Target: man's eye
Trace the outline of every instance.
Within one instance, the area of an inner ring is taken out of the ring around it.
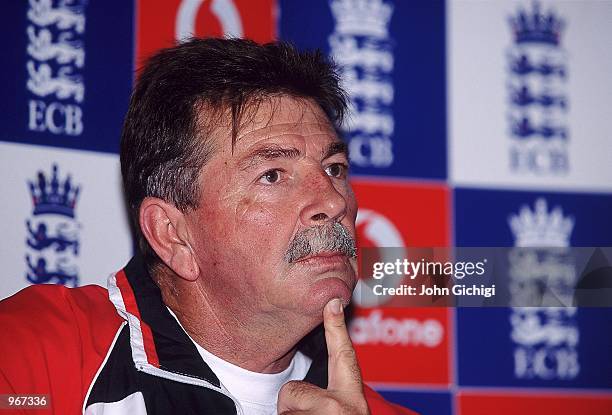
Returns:
[[[334,163],[327,167],[325,170],[328,175],[332,177],[338,178],[342,178],[346,176],[347,168],[347,166],[341,163]]]
[[[260,177],[259,181],[260,183],[269,184],[277,183],[280,180],[281,176],[281,171],[277,169],[273,169],[266,172]]]

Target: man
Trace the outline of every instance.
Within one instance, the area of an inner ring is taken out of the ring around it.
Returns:
[[[319,53],[300,53],[282,42],[261,46],[246,40],[194,39],[152,56],[140,75],[131,100],[122,135],[121,162],[125,193],[141,251],[124,269],[110,277],[108,291],[92,286],[69,290],[55,285],[28,288],[0,305],[0,321],[6,333],[0,349],[1,393],[49,394],[54,413],[119,414],[169,413],[254,414],[397,414],[409,412],[388,403],[363,383],[344,321],[343,308],[348,304],[356,282],[355,237],[356,202],[347,178],[348,162],[345,145],[338,137],[333,126],[341,119],[347,103],[332,67]],[[323,319],[324,330],[316,330]]]

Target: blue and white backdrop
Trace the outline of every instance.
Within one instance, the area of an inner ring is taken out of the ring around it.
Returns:
[[[398,244],[466,246],[612,246],[612,0],[410,0],[164,0],[7,0],[1,4],[0,135],[0,259],[3,269],[0,298],[6,297],[31,284],[105,285],[106,276],[124,265],[134,252],[121,195],[118,148],[121,127],[137,65],[153,50],[170,45],[185,33],[215,36],[237,34],[263,41],[279,37],[304,48],[319,48],[337,60],[351,101],[352,116],[342,128],[350,147],[353,175],[362,210],[361,219],[377,218],[364,239]],[[374,337],[361,336],[357,351],[364,367],[374,368],[364,377],[389,398],[425,413],[445,414],[508,413],[612,413],[612,313],[607,309],[505,309],[393,310],[382,308],[369,315],[390,331]],[[437,342],[402,341],[398,330],[424,327],[424,322],[439,328]],[[376,369],[381,353],[395,362],[393,367]],[[438,206],[421,206],[429,200],[440,201]]]

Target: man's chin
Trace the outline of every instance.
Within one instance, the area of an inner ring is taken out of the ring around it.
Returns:
[[[317,314],[322,317],[322,311],[326,304],[333,299],[338,298],[341,300],[344,305],[348,305],[352,296],[352,287],[350,287],[344,279],[337,276],[330,276],[318,280],[312,284],[308,290],[304,299],[304,311],[310,314]]]

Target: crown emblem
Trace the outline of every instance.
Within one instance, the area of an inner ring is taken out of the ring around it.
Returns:
[[[336,32],[340,34],[358,36],[371,36],[380,38],[384,38],[388,37],[388,24],[392,14],[393,6],[380,0],[332,0],[331,5],[332,12],[336,21]]]
[[[541,13],[539,2],[534,2],[531,15],[523,9],[520,9],[517,15],[509,19],[515,38],[515,43],[542,43],[556,46],[559,44],[561,32],[564,26],[564,22],[561,18],[557,17],[553,11],[550,11],[546,14]]]
[[[33,215],[48,214],[56,214],[74,218],[74,212],[76,203],[80,190],[80,186],[73,186],[70,175],[62,182],[59,181],[57,164],[53,164],[51,177],[49,181],[43,172],[39,171],[35,182],[28,181],[34,209],[33,210]]]
[[[564,217],[561,207],[557,206],[549,214],[546,199],[540,198],[535,201],[535,206],[533,211],[526,205],[522,206],[518,215],[511,215],[509,218],[510,227],[515,238],[515,245],[518,247],[568,247],[570,237],[574,224],[574,219],[570,217]]]

